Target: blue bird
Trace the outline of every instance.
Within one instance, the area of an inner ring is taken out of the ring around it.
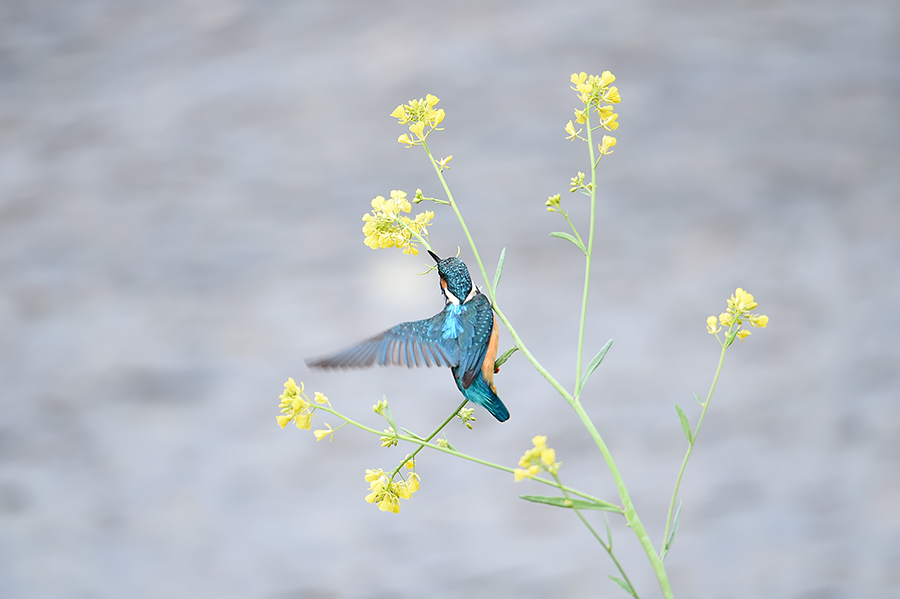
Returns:
[[[493,316],[490,300],[473,285],[466,264],[455,257],[441,259],[429,250],[430,254],[437,264],[441,290],[446,302],[442,311],[430,318],[402,323],[367,340],[330,356],[307,361],[308,366],[321,369],[360,368],[373,365],[438,366],[449,366],[458,388],[466,399],[485,408],[500,422],[509,419],[509,412],[497,395],[493,378],[498,346],[498,328]]]

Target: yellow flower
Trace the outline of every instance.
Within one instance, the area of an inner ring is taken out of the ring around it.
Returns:
[[[556,461],[555,450],[546,446],[547,436],[539,435],[533,438],[532,441],[534,447],[526,451],[520,459],[518,465],[521,467],[514,469],[514,480],[517,482],[525,478],[531,478],[538,474],[542,469],[554,475],[557,473],[561,463]]]
[[[525,478],[531,478],[535,475],[540,471],[540,467],[536,465],[530,467],[527,469],[514,469],[514,478],[515,482],[518,482]]]
[[[707,319],[707,329],[710,334],[714,334],[720,330],[720,329],[717,323],[717,316],[709,316]]]
[[[317,441],[321,440],[327,436],[332,437],[328,440],[333,441],[334,429],[327,423],[323,424],[328,428],[326,429],[319,429],[314,431],[314,435]]]
[[[729,306],[731,309],[732,313],[740,313],[747,312],[757,307],[757,304],[754,300],[753,296],[739,287],[728,301]]]
[[[440,170],[442,171],[445,169],[449,169],[448,163],[453,157],[454,156],[450,155],[446,157],[437,161]]]
[[[410,124],[409,128],[414,137],[409,137],[406,133],[400,136],[397,141],[410,147],[422,143],[432,131],[441,129],[437,126],[444,120],[445,114],[444,109],[435,109],[435,105],[439,102],[438,98],[428,93],[425,99],[411,100],[405,105],[400,105],[389,115],[398,119],[398,124]],[[424,131],[427,125],[429,131]]]
[[[400,509],[400,499],[408,499],[418,488],[418,476],[412,473],[407,481],[393,482],[382,469],[375,470],[367,469],[365,479],[369,484],[369,492],[365,498],[366,502],[376,504],[381,511],[389,511],[393,513],[398,513]]]
[[[280,397],[280,415],[276,417],[279,427],[283,428],[292,420],[299,429],[309,430],[316,408],[303,392],[304,386],[302,381],[298,386],[292,377],[284,384],[285,390]],[[326,396],[320,392],[315,392],[314,399],[317,403],[330,405]],[[319,438],[318,431],[315,431],[316,437]]]
[[[617,87],[614,86],[609,88],[607,92],[603,96],[604,101],[611,103],[621,103],[621,98]]]
[[[574,123],[570,120],[565,127],[565,131],[568,133],[566,140],[573,140],[577,139],[578,135],[581,133],[582,129],[575,130]]]
[[[286,395],[287,394],[295,395],[303,392],[303,382],[299,387],[291,376],[284,385]]]
[[[734,321],[734,318],[732,314],[728,312],[724,312],[719,315],[719,322],[721,326],[729,329]]]
[[[309,430],[311,427],[311,419],[312,415],[307,412],[302,412],[294,415],[294,421],[298,429],[305,430]]]
[[[602,87],[607,87],[613,83],[616,79],[614,75],[608,70],[602,73],[600,79],[600,83]]]
[[[722,327],[728,329],[725,340],[720,342],[726,349],[736,339],[743,341],[752,333],[743,327],[745,321],[758,328],[766,328],[769,318],[765,315],[752,314],[749,312],[759,306],[752,295],[739,286],[727,301],[728,306],[726,311],[720,314],[718,318],[718,324]],[[707,330],[714,335],[720,329],[715,326],[714,318],[710,316],[707,320]]]
[[[400,105],[389,115],[398,119],[399,124],[404,124],[409,121],[407,121],[406,112],[403,105]]]
[[[378,506],[379,510],[384,511],[389,511],[393,513],[399,513],[400,509],[399,501],[395,495],[388,494],[384,495],[382,500],[378,502]]]
[[[430,211],[425,211],[412,218],[402,214],[411,212],[411,204],[407,198],[407,194],[401,190],[392,190],[390,199],[386,199],[382,196],[378,196],[371,201],[372,212],[361,217],[364,222],[363,229],[365,245],[373,249],[381,249],[395,247],[402,249],[404,253],[416,255],[419,251],[413,241],[413,237],[420,241],[427,238],[427,228],[431,223],[434,213]]]
[[[768,317],[765,315],[755,316],[750,318],[751,324],[760,328],[766,328],[768,321]]]
[[[555,462],[555,451],[551,448],[546,448],[541,451],[541,461],[545,467],[551,467]]]
[[[424,139],[424,135],[425,121],[418,121],[409,127],[410,132],[414,134],[418,139]]]
[[[366,482],[373,482],[379,479],[383,474],[383,469],[366,469],[364,478]]]
[[[601,119],[600,125],[605,129],[611,131],[617,129],[619,125],[617,121],[618,117],[618,114],[614,113],[605,119]]]
[[[599,144],[599,148],[601,155],[607,155],[613,153],[611,148],[615,146],[617,142],[616,138],[609,136],[604,135],[601,140],[601,143]]]

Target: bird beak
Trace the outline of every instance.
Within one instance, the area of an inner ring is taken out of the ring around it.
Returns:
[[[441,261],[441,259],[435,253],[430,250],[428,250],[428,252],[435,261],[435,262],[439,264]]]

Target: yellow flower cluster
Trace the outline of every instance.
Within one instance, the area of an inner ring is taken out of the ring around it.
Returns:
[[[401,248],[405,254],[418,255],[418,248],[412,240],[413,236],[423,243],[427,235],[427,228],[434,216],[434,212],[426,210],[412,218],[401,214],[411,212],[411,204],[406,198],[407,194],[399,190],[392,190],[390,199],[379,196],[372,200],[371,204],[373,211],[361,217],[365,224],[362,229],[365,236],[365,245],[373,249],[396,247]]]
[[[517,464],[521,467],[514,470],[514,475],[515,481],[519,481],[525,478],[532,478],[542,470],[546,470],[549,473],[555,476],[562,462],[556,462],[555,450],[546,446],[547,437],[542,435],[537,435],[532,440],[534,447],[526,451]]]
[[[381,469],[373,470],[367,468],[365,478],[369,485],[370,492],[364,499],[369,503],[376,504],[381,511],[400,512],[400,499],[408,499],[419,489],[420,477],[414,472],[409,474],[405,480],[394,481]]]
[[[281,414],[276,419],[282,430],[292,420],[299,429],[307,430],[311,429],[311,423],[316,408],[315,404],[327,404],[330,408],[330,403],[325,395],[320,392],[315,392],[312,402],[305,393],[303,382],[298,386],[292,377],[284,385],[284,391],[280,396],[280,408]],[[328,436],[333,437],[334,430],[329,424],[325,423],[326,429],[317,430],[313,433],[318,441]]]
[[[621,97],[617,88],[611,85],[615,80],[615,76],[609,71],[605,71],[600,75],[588,75],[584,72],[572,74],[570,78],[574,90],[584,104],[584,108],[575,110],[575,121],[571,120],[565,125],[568,140],[585,139],[580,134],[582,129],[576,129],[574,124],[585,124],[588,119],[588,113],[592,109],[596,112],[599,119],[599,124],[591,129],[602,128],[608,131],[616,130],[619,126],[618,117],[612,105],[621,102]],[[611,154],[617,140],[613,137],[604,135],[599,146],[601,156]]]
[[[748,322],[753,326],[764,329],[768,323],[768,317],[764,315],[751,314],[750,311],[754,310],[757,306],[753,296],[741,288],[737,288],[734,294],[729,298],[727,310],[718,316],[708,316],[707,321],[707,328],[709,333],[715,335],[723,328],[728,329],[729,333],[726,337],[725,343],[730,345],[736,337],[742,341],[751,334],[749,330],[742,328],[744,321]],[[736,323],[735,331],[731,330]]]
[[[409,147],[416,145],[421,145],[432,131],[441,130],[438,126],[443,120],[445,116],[444,110],[433,108],[440,100],[429,93],[424,99],[411,100],[405,105],[400,105],[389,115],[398,119],[399,124],[409,124],[409,130],[413,137],[403,133],[397,141]]]

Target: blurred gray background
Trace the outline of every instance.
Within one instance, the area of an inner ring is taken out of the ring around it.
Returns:
[[[614,337],[612,350],[585,390],[585,403],[609,443],[654,543],[661,543],[667,502],[685,446],[673,403],[698,416],[692,393],[706,394],[719,353],[704,323],[739,285],[754,293],[771,326],[732,349],[683,485],[681,529],[667,562],[676,597],[883,598],[900,596],[900,315],[900,116],[900,9],[894,0],[795,2],[254,2],[199,0],[192,2],[2,2],[0,15],[0,597],[141,598],[620,597],[611,563],[571,513],[522,502],[516,495],[545,490],[495,471],[427,452],[418,461],[422,490],[394,516],[365,504],[364,468],[391,468],[409,449],[381,449],[376,438],[344,428],[330,444],[276,423],[279,393],[288,375],[328,395],[336,406],[380,427],[369,406],[386,395],[402,425],[426,433],[460,398],[447,371],[391,369],[344,373],[309,372],[302,359],[341,348],[403,320],[428,317],[443,306],[434,274],[419,278],[428,260],[365,248],[360,227],[371,198],[397,189],[442,194],[423,153],[395,143],[403,129],[388,116],[397,104],[433,92],[447,112],[445,131],[431,139],[436,155],[454,155],[448,177],[491,272],[503,246],[508,260],[498,299],[536,356],[571,386],[583,265],[571,245],[547,235],[565,224],[543,206],[558,191],[576,219],[586,217],[584,198],[567,194],[569,177],[587,169],[583,146],[563,139],[576,102],[569,74],[612,70],[622,94],[616,152],[603,161],[587,354]],[[573,414],[521,357],[514,357],[496,379],[512,418],[501,426],[480,409],[474,432],[452,424],[448,437],[461,450],[512,466],[536,434],[547,434],[561,461],[564,482],[617,501],[605,464]],[[660,595],[644,555],[621,519],[611,518],[617,551],[643,597]],[[439,208],[431,236],[436,251],[474,262],[451,212]]]

